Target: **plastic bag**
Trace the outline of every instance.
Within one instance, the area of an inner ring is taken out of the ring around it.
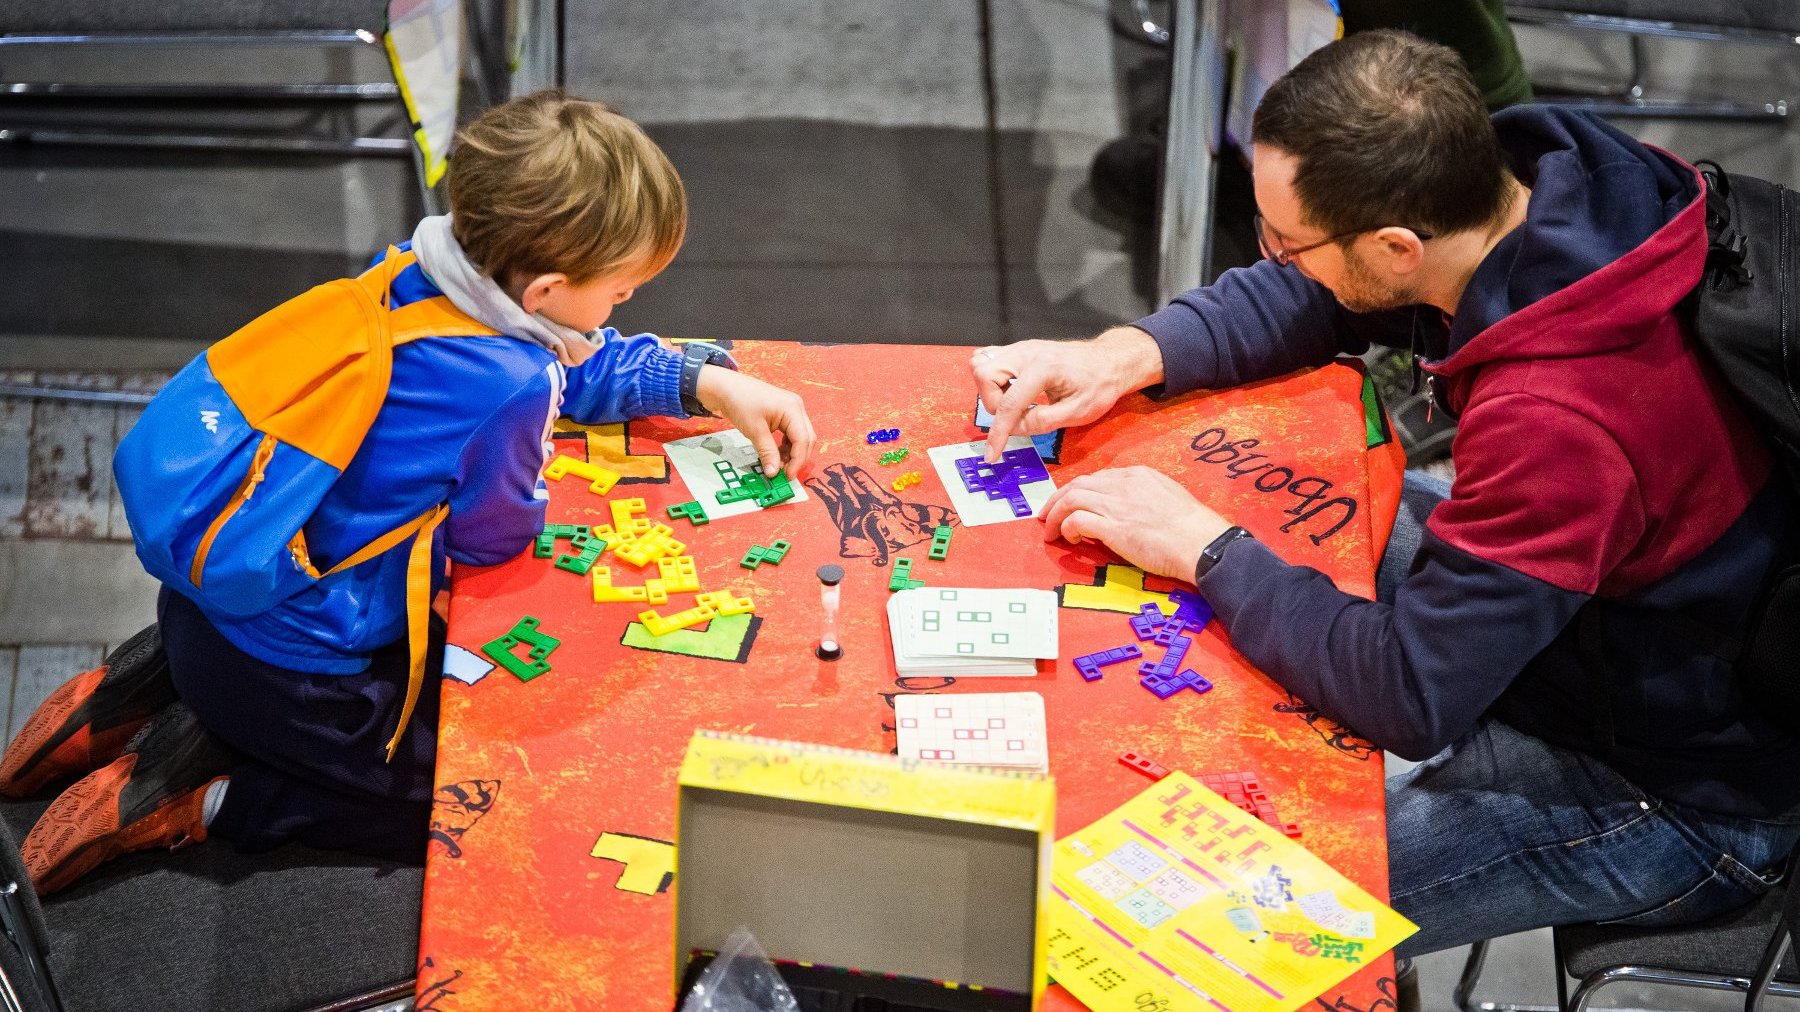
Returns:
[[[799,1012],[799,1007],[789,988],[746,927],[738,927],[727,940],[725,945],[689,991],[680,1008],[680,1012]]]

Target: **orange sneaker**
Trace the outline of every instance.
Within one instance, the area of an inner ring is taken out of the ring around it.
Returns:
[[[58,688],[37,708],[0,758],[0,794],[15,798],[30,796],[52,782],[83,775],[117,759],[148,719],[176,698],[158,628],[153,624],[114,650],[101,667],[76,676]]]
[[[46,809],[21,845],[21,857],[39,895],[49,895],[70,885],[103,862],[131,852],[161,847],[172,850],[207,839],[203,815],[207,788],[224,778],[231,761],[230,754],[200,726],[191,711],[177,702],[150,723],[121,757],[70,786]]]

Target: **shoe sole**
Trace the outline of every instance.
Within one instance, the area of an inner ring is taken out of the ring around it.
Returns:
[[[141,633],[107,659],[111,662],[68,681],[39,706],[0,758],[0,795],[16,798],[31,796],[53,781],[67,777],[83,775],[118,758],[135,735],[173,694],[152,691],[149,704],[142,701],[140,691],[129,694],[120,702],[123,713],[109,713],[96,702],[96,693],[112,669],[145,662],[141,651],[160,642]],[[166,665],[166,659],[149,663]]]
[[[120,800],[137,762],[136,754],[122,757],[70,786],[45,810],[20,847],[21,858],[40,897],[60,891],[117,854],[116,847],[121,823]]]

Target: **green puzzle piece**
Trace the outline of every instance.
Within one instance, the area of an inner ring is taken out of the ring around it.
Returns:
[[[551,671],[547,658],[560,644],[561,640],[539,631],[539,619],[529,615],[521,618],[510,632],[483,645],[481,649],[484,654],[524,682]],[[512,651],[521,644],[530,647],[527,657],[520,657]]]

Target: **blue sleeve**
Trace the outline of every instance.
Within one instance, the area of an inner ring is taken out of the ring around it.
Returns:
[[[540,480],[551,417],[551,389],[549,375],[542,373],[524,385],[473,431],[460,454],[449,500],[449,515],[445,523],[444,550],[458,564],[489,566],[509,560],[527,548],[544,528],[548,497]]]
[[[1293,269],[1265,260],[1249,267],[1228,270],[1212,284],[1183,293],[1162,309],[1135,324],[1156,339],[1163,356],[1165,384],[1147,391],[1155,399],[1200,389],[1225,388],[1285,374],[1303,367],[1323,364],[1341,352],[1358,354],[1367,349],[1367,336],[1344,324],[1347,316],[1329,290]]]
[[[681,405],[680,389],[683,355],[664,346],[655,335],[642,334],[626,338],[610,327],[602,331],[603,341],[600,350],[580,366],[568,370],[562,413],[580,424],[602,424],[649,416],[689,417]]]
[[[1286,563],[1264,544],[1247,538],[1233,543],[1199,585],[1237,650],[1281,685],[1382,748],[1420,762],[1466,734],[1532,658],[1552,642],[1588,598],[1455,548],[1426,530],[1413,571],[1390,605],[1345,594],[1320,571]]]

